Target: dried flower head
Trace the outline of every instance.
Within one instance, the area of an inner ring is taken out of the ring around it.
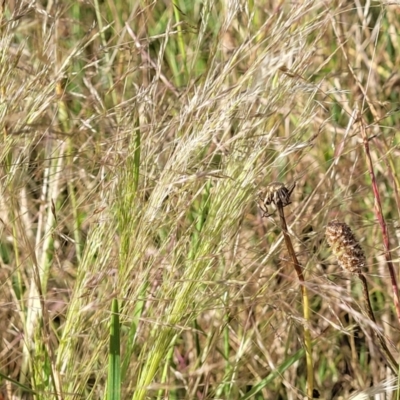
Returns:
[[[279,182],[272,182],[267,186],[265,191],[260,191],[258,195],[260,201],[259,205],[264,214],[264,216],[268,216],[268,210],[267,206],[273,203],[276,205],[280,204],[283,208],[288,205],[291,204],[290,197],[293,191],[295,186],[295,182],[288,187],[286,187],[283,183]]]
[[[340,266],[347,271],[354,274],[362,274],[362,269],[365,265],[366,262],[364,253],[359,243],[354,236],[350,228],[346,223],[342,223],[336,220],[330,222],[327,226],[325,234],[329,245],[332,249],[333,253],[337,259]]]

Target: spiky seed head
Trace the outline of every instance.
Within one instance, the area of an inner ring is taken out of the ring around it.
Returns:
[[[331,248],[334,255],[337,259],[340,266],[345,270],[353,274],[361,274],[366,262],[365,256],[363,250],[347,224],[334,220],[327,225],[325,234],[328,243]]]
[[[287,205],[291,204],[290,197],[294,189],[296,183],[295,182],[291,184],[287,187],[283,183],[279,182],[272,182],[267,186],[265,190],[258,193],[259,202],[259,206],[263,212],[263,216],[269,216],[268,211],[268,206],[272,203],[277,206],[279,202],[282,207],[286,207]]]
[[[276,204],[279,200],[283,206],[290,204],[290,197],[293,190],[295,186],[295,183],[293,183],[287,187],[283,183],[279,182],[272,182],[267,186],[265,191],[260,193],[260,197],[266,206],[272,203]]]

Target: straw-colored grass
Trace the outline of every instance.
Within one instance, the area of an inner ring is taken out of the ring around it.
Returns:
[[[389,262],[398,276],[399,244],[399,99],[400,31],[399,7],[392,2],[260,1],[183,1],[31,2],[16,0],[0,4],[0,158],[1,298],[0,360],[1,394],[8,399],[66,399],[300,399],[307,398],[307,374],[303,329],[311,332],[315,388],[323,399],[347,399],[356,390],[357,396],[394,391],[398,384],[385,362],[373,331],[380,325],[393,358],[398,362],[399,322],[393,300],[393,278],[387,267]],[[323,234],[327,223],[336,218],[350,225],[365,251],[370,300],[378,323],[374,325],[360,312],[364,292],[361,284],[351,283],[331,255]],[[279,216],[272,205],[267,219],[257,207],[257,193],[271,182],[297,183],[285,212],[288,231],[303,273],[310,302],[310,320],[303,319],[301,291],[279,227]],[[374,209],[379,190],[382,210]]]

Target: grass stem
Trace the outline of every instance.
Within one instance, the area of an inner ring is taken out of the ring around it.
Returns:
[[[397,376],[399,372],[399,365],[398,365],[386,344],[384,337],[381,333],[374,329],[374,331],[379,341],[380,346],[386,360],[389,366]],[[362,283],[363,289],[363,294],[366,304],[366,309],[367,315],[370,320],[376,324],[377,323],[372,307],[370,299],[367,281],[363,273],[359,273],[358,276]]]
[[[267,194],[259,193],[260,201],[261,199],[260,207],[263,212],[263,216],[269,216],[267,206],[272,203],[275,204],[279,214],[282,230],[286,246],[293,263],[294,268],[296,272],[301,285],[302,300],[303,308],[303,315],[305,320],[304,329],[304,340],[306,352],[307,378],[307,398],[312,400],[314,391],[314,372],[312,356],[312,347],[311,334],[308,325],[310,322],[310,308],[308,295],[302,268],[299,262],[294,249],[292,243],[288,230],[284,212],[284,207],[291,204],[290,197],[295,186],[295,182],[287,187],[283,184],[279,182],[273,182],[268,185],[266,193]]]
[[[364,149],[365,152],[367,165],[371,179],[373,192],[375,201],[374,204],[375,213],[379,223],[382,232],[384,248],[384,253],[390,277],[393,293],[394,303],[399,323],[400,323],[400,308],[399,291],[392,259],[391,254],[389,235],[385,219],[383,214],[381,201],[376,178],[370,153],[369,143],[369,139],[365,128],[365,124],[360,113],[359,116]]]
[[[312,356],[312,343],[310,330],[307,325],[310,321],[310,310],[309,299],[302,268],[295,253],[288,230],[284,213],[282,200],[278,200],[276,203],[280,218],[281,226],[285,242],[287,248],[293,263],[294,268],[301,284],[301,290],[303,302],[303,315],[305,320],[304,329],[304,340],[306,352],[307,376],[307,395],[308,399],[313,399],[314,381],[314,372]]]

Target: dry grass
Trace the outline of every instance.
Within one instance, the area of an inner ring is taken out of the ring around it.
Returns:
[[[302,332],[306,323],[313,340],[314,382],[323,399],[347,399],[355,389],[362,394],[393,391],[397,384],[384,361],[372,329],[376,329],[361,312],[362,286],[353,285],[338,267],[324,239],[325,225],[336,218],[351,225],[366,254],[366,274],[373,308],[394,358],[398,361],[399,323],[393,303],[392,283],[387,267],[389,251],[396,271],[398,267],[399,229],[399,77],[399,7],[384,3],[304,1],[194,2],[121,2],[86,3],[73,1],[32,3],[16,0],[0,6],[0,23],[1,232],[0,255],[1,292],[0,369],[4,398],[67,399],[98,399],[106,396],[112,299],[120,301],[122,399],[304,399],[307,379]],[[303,270],[310,299],[311,320],[303,320],[300,289],[278,227],[278,213],[263,219],[256,205],[257,192],[273,181],[298,182],[285,212],[291,238]],[[374,211],[373,183],[379,192],[387,231],[384,237]],[[369,135],[369,160],[364,152],[363,135]],[[376,177],[371,183],[371,164]]]

